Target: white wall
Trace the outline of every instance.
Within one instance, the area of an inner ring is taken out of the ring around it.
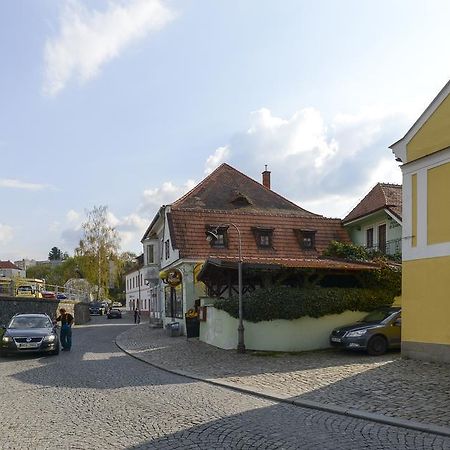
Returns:
[[[248,350],[278,351],[303,351],[329,348],[329,336],[332,329],[355,322],[365,316],[367,312],[357,312],[347,311],[338,315],[329,315],[318,318],[305,317],[291,321],[283,320],[266,321],[255,323],[244,321],[245,335],[245,345]],[[238,320],[232,317],[227,313],[211,306],[207,308],[207,320],[200,323],[200,340],[207,343],[223,349],[233,349],[237,347],[237,336]]]

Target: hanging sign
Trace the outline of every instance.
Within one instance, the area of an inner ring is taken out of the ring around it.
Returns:
[[[180,270],[173,268],[175,269],[171,269],[165,270],[160,272],[160,277],[163,281],[165,283],[172,287],[175,287],[182,283],[182,275],[180,271]]]

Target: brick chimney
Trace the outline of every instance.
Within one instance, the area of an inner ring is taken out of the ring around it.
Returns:
[[[265,165],[265,169],[262,173],[262,183],[266,188],[270,189],[271,187],[271,172],[267,170],[267,165]]]

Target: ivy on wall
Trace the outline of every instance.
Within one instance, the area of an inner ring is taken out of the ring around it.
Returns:
[[[307,316],[316,318],[331,314],[339,314],[345,311],[371,311],[379,307],[391,305],[395,295],[392,291],[377,289],[345,288],[317,288],[313,289],[282,287],[278,286],[267,289],[259,289],[243,297],[243,315],[245,320],[252,322],[268,321],[279,319],[292,320]],[[217,299],[213,306],[228,313],[238,319],[238,297],[234,297],[227,299]]]

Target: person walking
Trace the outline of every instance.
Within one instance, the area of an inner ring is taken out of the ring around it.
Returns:
[[[60,340],[62,347],[62,351],[70,351],[72,343],[72,328],[74,317],[63,308],[59,309],[60,315],[56,318],[56,322],[61,322]]]
[[[135,324],[139,324],[140,322],[140,310],[136,307],[134,311],[134,320]]]

